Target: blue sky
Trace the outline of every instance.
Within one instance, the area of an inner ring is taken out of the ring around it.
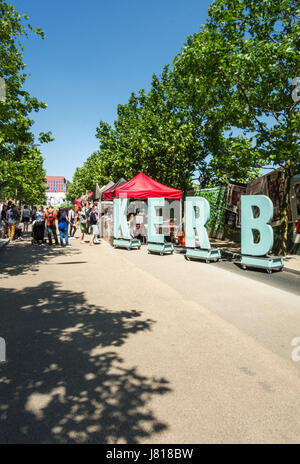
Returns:
[[[112,124],[116,117],[116,105],[126,103],[132,91],[137,91],[141,88],[148,89],[152,74],[161,72],[164,65],[170,63],[180,50],[188,36],[198,31],[206,19],[211,0],[117,0],[113,1],[93,0],[54,0],[47,2],[36,0],[13,0],[18,11],[29,15],[31,26],[42,27],[46,34],[45,41],[36,36],[25,40],[24,60],[27,65],[27,72],[33,76],[26,84],[26,88],[35,96],[48,104],[48,109],[33,114],[35,133],[51,130],[56,140],[42,147],[47,175],[62,175],[71,180],[76,167],[82,165],[85,160],[98,146],[95,136],[96,127],[101,119]]]

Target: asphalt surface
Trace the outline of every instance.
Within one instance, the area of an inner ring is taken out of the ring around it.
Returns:
[[[293,338],[300,336],[300,276],[283,271],[270,274],[262,270],[249,269],[245,271],[231,261],[208,264],[197,260],[185,261],[183,253],[161,256],[147,253],[147,249],[144,245],[140,251],[114,250],[140,268],[178,291],[183,298],[199,304],[257,340],[273,352],[291,362],[291,350],[290,345]],[[295,364],[300,370],[300,362]]]
[[[227,271],[235,273],[257,281],[262,282],[270,286],[290,292],[300,296],[300,275],[294,274],[284,271],[275,271],[274,270],[272,274],[268,274],[265,270],[255,269],[251,269],[249,268],[246,270],[241,269],[240,266],[229,261],[222,261],[218,263],[212,263],[208,265],[214,266],[218,266]]]
[[[92,247],[74,240],[68,249],[32,246],[27,243],[15,243],[3,249],[0,255],[0,336],[5,338],[7,345],[7,362],[0,366],[0,443],[163,443],[300,443],[300,363],[292,360],[292,339],[300,336],[300,297],[285,283],[285,274],[257,275],[237,269],[230,263],[210,264],[186,261],[181,255],[165,256],[148,255],[144,246],[140,251],[115,250],[105,243]],[[299,276],[287,275],[288,282],[294,282]],[[274,278],[280,280],[280,287],[274,284]]]

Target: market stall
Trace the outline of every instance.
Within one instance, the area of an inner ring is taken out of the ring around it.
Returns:
[[[116,188],[114,188],[112,194],[114,194],[116,198],[127,198],[131,200],[146,200],[150,198],[163,198],[166,200],[181,200],[182,196],[182,191],[174,188],[169,187],[158,182],[143,173],[139,173],[138,175],[122,185]],[[169,252],[173,252],[173,243],[166,243],[163,239],[160,243],[148,242],[148,248],[149,252],[154,252],[162,254]],[[169,230],[170,226],[170,220],[162,222],[164,227]],[[126,248],[130,248],[130,244],[124,241],[124,245]],[[138,220],[139,225],[141,226],[142,222],[141,216]],[[181,206],[179,202],[178,206],[178,210],[181,211]],[[147,225],[145,222],[144,226],[147,231]],[[118,246],[122,244],[119,239]]]
[[[114,189],[116,198],[124,198],[144,200],[151,198],[158,197],[168,199],[182,199],[182,191],[177,189],[166,186],[160,183],[149,177],[143,173],[139,173],[139,174],[121,186]]]
[[[109,182],[100,188],[98,194],[99,201],[98,205],[99,229],[99,235],[104,238],[108,240],[112,233],[111,226],[111,220],[109,212],[112,208],[112,201],[104,201],[104,192],[112,188],[115,183],[113,181],[109,181]]]
[[[113,199],[115,196],[115,192],[117,188],[121,186],[127,182],[124,178],[120,178],[119,180],[108,189],[105,190],[103,194],[103,199],[106,200],[113,200]]]

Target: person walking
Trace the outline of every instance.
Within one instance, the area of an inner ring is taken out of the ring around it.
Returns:
[[[21,224],[22,220],[22,215],[20,206],[17,206],[16,208],[18,215],[16,223],[15,233],[14,238],[20,240],[22,240],[23,229]]]
[[[130,213],[127,222],[129,231],[131,238],[135,238],[136,225],[135,222],[135,217],[133,213]]]
[[[0,208],[0,227],[1,239],[2,237],[2,226],[3,222],[2,217],[2,213],[4,205],[4,204],[1,203]]]
[[[23,231],[25,233],[29,232],[28,231],[28,229],[30,218],[31,213],[30,210],[27,205],[25,205],[22,213]]]
[[[55,243],[55,245],[59,245],[58,240],[57,234],[56,223],[57,213],[52,205],[50,205],[46,210],[44,214],[46,225],[48,236],[48,242],[50,247],[52,244],[52,236],[53,236]]]
[[[1,228],[2,226],[1,237],[3,239],[5,239],[7,232],[8,228],[8,224],[6,216],[7,210],[7,205],[4,204],[1,211]]]
[[[75,207],[73,206],[71,206],[68,213],[69,227],[70,227],[69,231],[70,239],[75,239],[76,226],[75,221]]]
[[[66,208],[63,208],[59,210],[58,215],[58,227],[60,234],[60,243],[63,248],[64,244],[63,239],[65,239],[65,246],[67,247],[71,247],[71,246],[68,241],[68,217]]]
[[[44,237],[45,233],[45,224],[44,209],[41,205],[35,213],[35,236],[38,243],[44,245],[45,243]]]
[[[80,241],[80,243],[84,244],[85,243],[84,238],[85,232],[86,234],[87,220],[86,209],[84,205],[83,207],[79,207],[78,212],[79,221],[81,234]]]
[[[31,223],[33,223],[36,219],[37,208],[34,206],[31,213]]]
[[[8,223],[8,237],[10,241],[13,241],[14,240],[16,225],[17,221],[19,217],[19,214],[14,204],[12,204],[10,208],[7,212],[6,215]]]
[[[90,203],[87,204],[86,212],[87,222],[86,228],[86,232],[88,235],[92,232],[91,231],[90,215],[92,211],[92,207]]]
[[[89,219],[90,225],[92,229],[92,235],[91,239],[89,243],[89,246],[92,246],[96,244],[94,243],[99,243],[98,239],[97,241],[98,229],[98,214],[95,206],[93,206],[90,214]]]
[[[291,250],[291,254],[300,254],[300,217],[296,222],[294,232],[294,242],[293,246]]]

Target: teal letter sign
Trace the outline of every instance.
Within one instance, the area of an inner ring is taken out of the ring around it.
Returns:
[[[241,251],[243,255],[259,256],[263,256],[269,252],[273,246],[273,230],[269,223],[273,216],[273,203],[267,196],[261,195],[251,195],[247,196],[245,195],[241,197]],[[253,232],[254,230],[258,231],[260,236],[258,244],[254,242],[254,237]],[[253,207],[259,208],[259,216],[255,218],[253,212]]]
[[[162,225],[163,223],[163,217],[161,216],[157,216],[156,211],[156,207],[163,207],[165,202],[164,198],[149,198],[148,201],[148,242],[159,243],[164,243],[164,235],[162,234],[158,234],[156,231],[156,225]]]
[[[196,229],[200,245],[200,248],[208,250],[210,248],[210,244],[207,232],[205,225],[209,219],[210,215],[210,207],[208,202],[205,198],[199,197],[187,197],[185,203],[185,239],[186,247],[191,248],[195,248],[195,229]],[[198,212],[196,215],[196,209],[197,208]]]
[[[114,199],[114,238],[119,239],[122,235],[124,239],[130,239],[130,233],[128,228],[127,219],[127,212],[129,200],[125,198],[126,199]]]

